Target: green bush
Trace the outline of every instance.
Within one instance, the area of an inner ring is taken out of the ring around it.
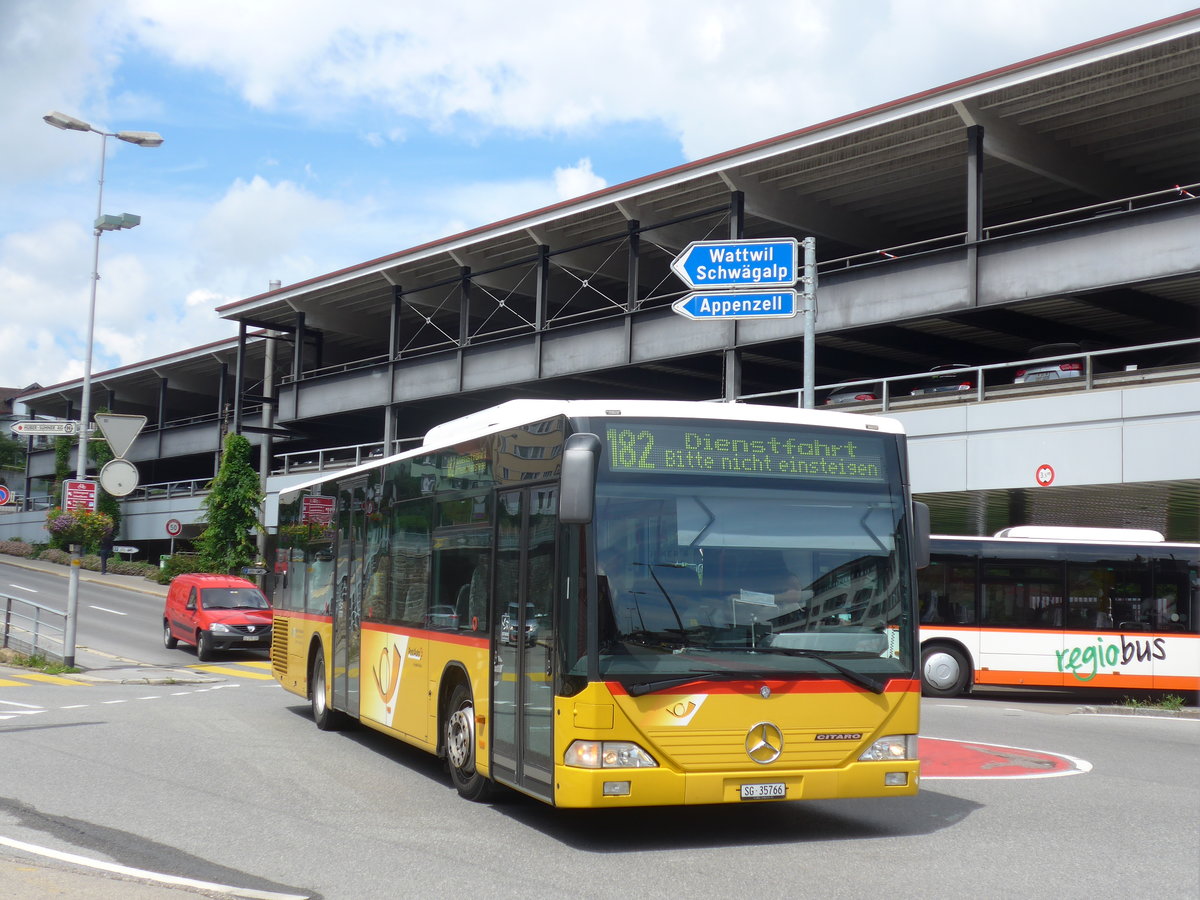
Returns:
[[[42,551],[37,555],[37,559],[50,562],[61,565],[69,565],[71,560],[71,552],[64,550],[51,548]]]
[[[220,572],[220,569],[205,566],[199,554],[192,554],[176,553],[166,559],[165,564],[147,576],[160,584],[167,584],[176,576],[182,574],[212,572]]]

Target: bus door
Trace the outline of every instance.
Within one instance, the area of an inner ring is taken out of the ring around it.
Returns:
[[[332,706],[355,717],[359,715],[360,626],[365,564],[366,542],[364,508],[366,478],[360,478],[346,483],[339,489],[337,514],[338,532],[333,616],[332,677]]]
[[[557,529],[557,486],[502,491],[498,494],[493,632],[494,657],[492,695],[492,778],[551,801],[553,793],[553,707],[554,693],[552,671],[554,636],[552,618],[556,563],[555,540]]]

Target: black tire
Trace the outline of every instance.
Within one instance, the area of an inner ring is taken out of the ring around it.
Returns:
[[[922,649],[922,692],[925,696],[936,697],[954,697],[963,693],[966,689],[970,679],[971,670],[968,661],[962,652],[956,648],[945,644],[933,644]]]
[[[343,715],[335,710],[329,705],[327,693],[327,683],[323,648],[318,647],[312,661],[309,677],[309,695],[314,722],[321,731],[336,731],[344,727],[345,720]]]
[[[460,796],[470,801],[485,802],[494,795],[495,784],[476,770],[475,761],[475,720],[473,700],[469,687],[461,683],[454,687],[444,720],[444,742],[445,754],[452,781]]]
[[[178,645],[178,640],[174,637],[166,620],[164,620],[164,645],[166,649],[176,649]]]
[[[214,651],[213,640],[209,632],[199,631],[197,638],[197,658],[201,661],[211,661],[214,656]]]

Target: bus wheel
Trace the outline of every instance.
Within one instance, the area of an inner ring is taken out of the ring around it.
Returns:
[[[331,708],[327,702],[325,664],[323,649],[318,647],[312,663],[309,680],[309,686],[312,714],[317,727],[324,731],[332,731],[340,729],[342,720],[339,713]]]
[[[478,772],[475,765],[475,721],[473,701],[469,688],[461,683],[454,687],[445,720],[444,746],[452,781],[459,794],[466,799],[474,801],[486,801],[492,793],[492,783]]]
[[[969,666],[961,651],[946,645],[933,645],[923,649],[922,658],[922,680],[923,692],[926,696],[941,697],[956,697],[965,690],[969,676]]]

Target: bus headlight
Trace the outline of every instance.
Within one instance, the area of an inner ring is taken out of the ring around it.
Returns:
[[[872,743],[859,757],[859,761],[883,761],[914,760],[918,758],[917,749],[918,744],[917,735],[892,735],[879,738]]]
[[[657,767],[657,762],[645,751],[635,743],[620,741],[606,741],[576,740],[568,748],[564,757],[564,763],[569,766],[592,769]]]

